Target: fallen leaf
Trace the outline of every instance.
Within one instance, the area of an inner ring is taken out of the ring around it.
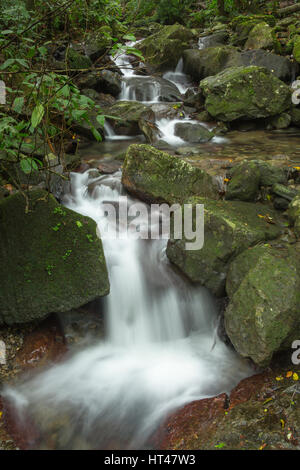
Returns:
[[[293,379],[294,381],[298,381],[299,379],[299,377],[297,373],[294,373],[293,375]]]

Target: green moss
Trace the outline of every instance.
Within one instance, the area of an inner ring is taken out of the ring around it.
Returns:
[[[293,42],[294,46],[293,47],[293,55],[295,59],[299,64],[300,62],[300,35],[298,34],[294,36]]]
[[[19,193],[0,201],[0,255],[1,265],[6,267],[1,270],[0,313],[0,321],[8,324],[28,322],[37,318],[42,318],[52,312],[63,312],[80,306],[98,297],[109,293],[109,285],[107,271],[101,240],[96,237],[96,223],[87,217],[82,216],[66,208],[62,209],[52,196],[41,190],[36,190],[28,193],[30,204],[30,211],[25,213],[25,198]],[[83,225],[80,229],[76,227],[75,221],[79,221]],[[95,243],[90,243],[87,237],[92,237]]]

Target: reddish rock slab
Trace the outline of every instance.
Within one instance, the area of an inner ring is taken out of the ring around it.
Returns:
[[[199,437],[201,440],[201,435],[207,435],[213,432],[216,426],[219,417],[223,417],[226,407],[227,396],[225,393],[216,397],[195,401],[187,405],[169,417],[162,426],[156,437],[162,441],[158,444],[158,448],[162,450],[193,449],[194,441],[199,442]]]
[[[49,317],[30,333],[25,337],[23,345],[16,356],[16,364],[20,366],[23,371],[38,367],[42,367],[58,361],[63,357],[67,350],[64,337],[59,324],[55,317]]]

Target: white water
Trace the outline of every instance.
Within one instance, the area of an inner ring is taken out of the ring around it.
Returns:
[[[179,90],[181,94],[185,94],[188,89],[192,87],[191,79],[183,72],[183,59],[181,58],[178,63],[176,68],[174,72],[166,72],[163,76],[164,79],[168,80],[172,83],[176,85]]]
[[[105,449],[144,448],[148,438],[168,412],[190,401],[228,391],[246,376],[251,374],[251,369],[230,349],[218,339],[216,332],[217,313],[214,301],[205,289],[191,286],[171,270],[165,254],[166,240],[150,241],[133,239],[129,232],[124,239],[103,239],[111,286],[111,293],[105,301],[106,338],[98,344],[78,353],[61,364],[53,367],[13,389],[7,389],[5,393],[16,405],[22,420],[22,413],[26,411],[35,419],[44,435],[44,440],[39,447],[48,448],[50,441],[58,449],[99,448]],[[95,220],[100,231],[104,232],[107,222],[100,204],[109,201],[118,202],[121,193],[120,174],[93,179],[86,174],[72,174],[71,193],[65,195],[64,201],[66,206]],[[126,227],[117,227],[125,233]]]

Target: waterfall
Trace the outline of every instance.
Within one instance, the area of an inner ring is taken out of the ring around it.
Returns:
[[[56,449],[129,449],[148,448],[150,436],[168,412],[191,401],[229,391],[243,378],[251,373],[250,367],[216,337],[217,310],[214,300],[204,288],[193,286],[176,274],[171,268],[165,254],[166,240],[138,240],[126,227],[116,224],[114,219],[108,219],[104,213],[103,204],[109,202],[118,204],[123,193],[120,173],[95,179],[87,172],[83,174],[72,174],[70,192],[65,195],[63,200],[66,207],[93,218],[96,222],[103,239],[111,286],[111,293],[104,301],[106,333],[105,339],[78,352],[66,360],[12,388],[5,388],[5,396],[14,403],[19,413],[19,420],[29,415],[41,431],[42,439],[39,448],[49,448],[50,444]],[[109,227],[117,231],[122,237],[112,239],[105,235]],[[148,229],[148,218],[139,223],[144,231]],[[128,208],[138,201],[128,198]]]

